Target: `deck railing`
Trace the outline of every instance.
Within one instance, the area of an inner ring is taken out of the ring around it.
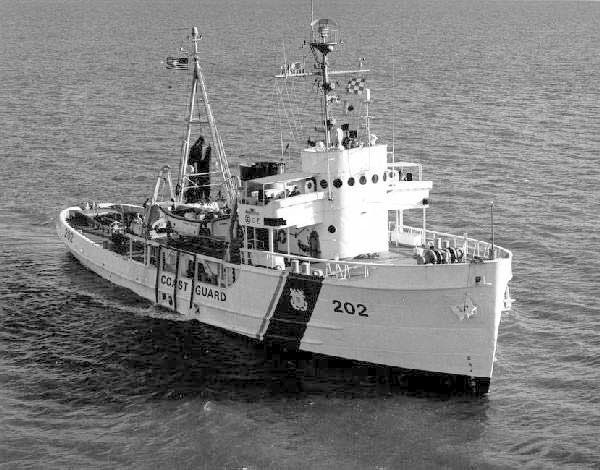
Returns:
[[[330,278],[344,279],[355,278],[369,278],[371,268],[393,265],[364,261],[328,260],[283,253],[251,249],[240,249],[242,263],[251,265],[262,266],[274,269],[287,270],[304,274]],[[417,236],[424,241],[417,245],[411,245],[417,248],[430,245],[435,247],[447,245],[453,248],[459,248],[463,250],[465,262],[490,260],[496,258],[510,258],[511,252],[494,244],[492,257],[492,243],[471,238],[466,235],[461,236],[407,226],[390,229],[390,240],[393,240],[392,234],[399,231]],[[410,261],[405,265],[412,265],[415,263]]]
[[[402,245],[397,240],[406,239],[405,234],[420,240],[420,245],[427,247],[431,244],[437,248],[443,247],[445,241],[449,241],[449,247],[462,249],[467,259],[472,259],[479,258],[483,259],[502,258],[506,258],[510,257],[510,251],[497,245],[493,246],[493,257],[492,254],[492,244],[488,242],[470,238],[465,234],[461,236],[414,227],[404,225],[396,227],[394,222],[389,222],[389,240],[391,244]]]
[[[242,263],[245,264],[268,267],[273,269],[288,270],[302,274],[341,279],[346,279],[354,277],[364,278],[369,277],[369,268],[377,264],[371,263],[335,260],[326,260],[315,258],[282,253],[248,249],[240,249]],[[289,267],[286,267],[285,261],[287,259]]]
[[[316,258],[256,249],[245,249],[241,248],[240,255],[242,264],[268,267],[273,269],[290,270],[294,272],[328,278],[344,279],[357,278],[368,278],[373,267],[391,267],[396,265],[365,261],[327,260]],[[467,234],[461,236],[409,226],[396,226],[394,222],[389,223],[389,239],[391,245],[411,246],[415,248],[433,246],[437,248],[447,245],[453,248],[459,248],[463,250],[465,262],[482,261],[498,258],[508,258],[512,255],[509,250],[496,245],[492,248],[491,243],[467,237]],[[129,239],[128,247],[121,254],[141,263],[150,260],[151,256],[149,252],[152,246],[158,245],[157,242],[126,234]],[[111,244],[107,232],[88,227],[74,225],[70,228],[77,230],[83,234],[88,233],[104,238],[102,245],[106,248]],[[399,234],[412,236],[415,243],[399,243]],[[404,265],[414,265],[415,261],[407,261]],[[96,245],[101,245],[96,240],[89,240]],[[236,266],[228,264],[233,269]]]

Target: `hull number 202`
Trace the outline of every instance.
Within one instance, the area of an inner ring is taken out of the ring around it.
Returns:
[[[361,303],[355,304],[348,302],[343,302],[339,300],[333,300],[334,312],[344,313],[352,315],[357,314],[363,317],[368,317],[367,311],[367,307]]]

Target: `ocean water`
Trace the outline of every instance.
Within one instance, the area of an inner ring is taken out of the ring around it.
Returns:
[[[300,59],[308,51],[299,48],[308,31],[309,2],[265,0],[148,1],[28,0],[0,4],[0,468],[150,468],[261,469],[600,468],[600,225],[600,3],[555,1],[318,1],[317,16],[335,18],[343,29],[346,64],[366,56],[371,72],[373,129],[382,141],[393,142],[398,158],[419,161],[434,184],[429,221],[433,228],[489,238],[489,202],[495,201],[495,242],[514,251],[512,295],[517,301],[500,325],[497,359],[490,393],[485,397],[403,391],[365,381],[352,383],[324,370],[317,379],[304,369],[279,368],[254,345],[194,322],[183,322],[86,271],[67,252],[53,229],[59,208],[86,200],[143,202],[152,189],[159,167],[178,164],[189,76],[166,69],[161,61],[176,51],[190,26],[196,24],[204,36],[201,46],[213,110],[232,164],[245,156],[278,158],[281,137],[274,75],[279,69],[285,44],[287,57]],[[287,133],[282,137],[291,143],[291,165],[303,141]],[[310,82],[288,86],[311,97]],[[296,102],[297,112],[304,115],[312,110],[305,99]]]

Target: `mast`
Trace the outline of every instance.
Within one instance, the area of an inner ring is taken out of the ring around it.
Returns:
[[[179,177],[179,182],[180,190],[177,196],[177,202],[182,203],[185,190],[189,183],[189,175],[187,172],[190,148],[191,127],[193,123],[202,123],[202,121],[194,118],[198,87],[200,84],[200,91],[205,110],[208,125],[210,129],[212,141],[215,148],[217,158],[217,162],[223,181],[227,203],[231,207],[236,197],[236,189],[232,179],[223,144],[215,122],[211,107],[208,99],[208,95],[201,67],[199,61],[198,42],[202,37],[198,32],[197,27],[193,27],[192,31],[193,53],[193,75],[192,88],[190,98],[186,140],[185,138],[182,154]]]
[[[321,88],[323,92],[323,121],[325,132],[325,144],[328,149],[331,145],[331,138],[330,131],[331,125],[329,111],[330,94],[332,87],[329,77],[329,72],[327,56],[339,43],[339,32],[337,24],[333,21],[328,19],[318,19],[311,22],[312,35],[310,45],[312,51],[321,70],[320,74],[322,78]]]
[[[341,40],[338,26],[335,21],[328,19],[316,19],[311,21],[311,36],[308,43],[315,60],[315,70],[311,71],[303,69],[298,73],[290,73],[286,70],[282,70],[280,74],[275,75],[276,78],[296,78],[312,76],[318,76],[322,77],[319,87],[323,94],[322,109],[322,117],[325,134],[325,144],[327,148],[331,148],[331,129],[333,125],[332,113],[330,107],[336,96],[332,93],[335,88],[335,84],[331,82],[330,76],[353,74],[357,73],[362,74],[371,71],[362,67],[362,58],[359,69],[333,70],[329,69],[328,54],[334,51],[337,46],[343,44]],[[311,2],[311,17],[314,14]]]
[[[495,257],[494,251],[495,249],[494,227],[494,203],[493,200],[490,204],[491,229],[491,244],[490,259],[494,259]]]
[[[194,66],[194,74],[188,107],[186,137],[183,144],[177,187],[179,191],[175,196],[178,203],[182,203],[186,185],[186,171],[188,163],[190,148],[190,141],[192,129],[192,125],[194,122],[195,107],[197,91],[197,80]],[[194,26],[192,33],[192,39],[194,46],[194,58],[196,58],[198,50],[196,37],[198,34],[197,28]]]

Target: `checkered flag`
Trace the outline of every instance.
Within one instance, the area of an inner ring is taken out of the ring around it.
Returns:
[[[366,86],[366,80],[363,78],[352,78],[348,83],[346,87],[347,94],[348,93],[358,94],[361,95]]]

